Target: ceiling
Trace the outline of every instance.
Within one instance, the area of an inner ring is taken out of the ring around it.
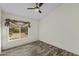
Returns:
[[[36,5],[33,3],[3,3],[5,4],[0,4],[0,5],[4,11],[11,13],[15,15],[26,17],[30,19],[32,19],[39,20],[43,18],[52,11],[56,8],[62,4],[59,3],[44,3],[42,7],[39,9],[43,12],[41,14],[34,10],[29,10],[26,8],[33,7]]]

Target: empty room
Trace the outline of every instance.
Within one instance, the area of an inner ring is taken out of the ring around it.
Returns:
[[[79,3],[0,3],[0,56],[78,56],[79,54],[79,25],[78,27],[79,23]]]

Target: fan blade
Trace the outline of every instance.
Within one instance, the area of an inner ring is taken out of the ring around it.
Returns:
[[[29,9],[36,9],[34,8],[26,8]]]
[[[39,7],[41,7],[43,4],[44,3],[39,3]]]
[[[41,13],[43,12],[39,10],[38,12]]]

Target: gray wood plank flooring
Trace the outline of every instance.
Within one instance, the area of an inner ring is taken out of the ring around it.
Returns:
[[[41,41],[37,41],[24,45],[20,46],[10,49],[4,50],[1,55],[2,56],[77,56],[77,55],[67,51],[61,49],[54,46],[48,44]]]

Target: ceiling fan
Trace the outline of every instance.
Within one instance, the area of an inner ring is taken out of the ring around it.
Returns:
[[[34,10],[40,12],[38,13],[42,13],[42,10],[41,12],[40,7],[44,4],[42,3],[36,3],[36,6],[33,8],[26,8],[29,10]]]

